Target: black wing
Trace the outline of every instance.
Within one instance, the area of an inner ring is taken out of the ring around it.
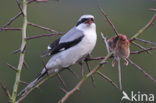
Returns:
[[[41,56],[42,57],[47,55],[51,55],[56,54],[60,52],[68,49],[76,45],[81,41],[84,36],[83,34],[82,36],[81,36],[78,38],[72,41],[59,43],[60,39],[60,38],[56,40],[48,46],[48,50],[42,53]]]

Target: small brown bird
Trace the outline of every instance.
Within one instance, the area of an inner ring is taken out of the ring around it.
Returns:
[[[113,68],[115,64],[118,59],[118,58],[122,58],[125,62],[126,67],[128,65],[128,61],[126,60],[129,56],[130,52],[129,45],[130,45],[129,40],[128,40],[126,35],[119,34],[117,35],[116,35],[112,37],[107,41],[109,46],[110,51],[114,52],[113,53],[114,59],[112,62],[112,64]]]

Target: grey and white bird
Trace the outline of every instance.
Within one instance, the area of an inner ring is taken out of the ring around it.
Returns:
[[[52,55],[52,56],[45,66],[45,67],[36,79],[26,86],[26,88],[21,91],[20,94],[24,94],[26,93],[33,87],[37,84],[38,84],[40,80],[41,80],[45,77],[47,73],[49,74],[58,72],[62,69],[70,66],[76,63],[83,57],[90,54],[94,48],[96,44],[97,37],[96,30],[96,25],[94,21],[94,16],[90,15],[82,15],[75,26],[64,35],[58,39],[56,40],[48,46],[48,50],[42,54],[42,56],[47,55]]]

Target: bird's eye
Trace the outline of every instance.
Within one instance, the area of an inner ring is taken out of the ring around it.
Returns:
[[[88,19],[85,18],[81,20],[81,24],[82,23],[88,20]]]
[[[94,22],[94,19],[92,17],[91,20],[92,21]]]

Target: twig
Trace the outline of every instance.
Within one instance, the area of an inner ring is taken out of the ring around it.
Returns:
[[[10,28],[2,28],[0,29],[6,31],[11,30],[20,31],[22,29],[20,28],[8,27]]]
[[[12,103],[16,103],[16,98],[19,85],[20,81],[21,72],[24,62],[24,55],[25,57],[24,49],[26,45],[26,39],[25,41],[26,36],[27,24],[27,4],[26,0],[23,0],[23,10],[24,18],[23,22],[22,35],[22,41],[20,50],[23,52],[20,52],[20,55],[19,62],[17,70],[16,77],[14,85],[11,99],[12,101]]]
[[[60,81],[63,85],[64,88],[67,89],[67,86],[65,82],[59,73],[57,73],[57,75]]]
[[[26,40],[30,40],[39,38],[43,37],[52,36],[60,35],[60,33],[51,33],[49,34],[43,34],[37,35],[26,37]]]
[[[13,70],[17,72],[17,68],[8,63],[6,64]]]
[[[146,30],[153,24],[156,19],[156,13],[149,22],[142,28],[133,36],[131,37],[130,41],[132,41],[136,38]]]
[[[13,23],[16,19],[20,17],[22,14],[25,14],[23,13],[23,10],[20,10],[20,12],[15,16],[14,17],[10,18],[10,20],[0,28],[0,32],[4,30],[4,28],[5,28],[10,25],[11,23]],[[48,0],[30,0],[27,2],[27,5],[33,2],[47,2]],[[18,8],[22,9],[21,7]],[[20,5],[18,4],[18,6]],[[17,0],[18,1],[18,0]],[[18,2],[17,2],[18,3]]]
[[[10,102],[11,96],[8,89],[4,86],[2,82],[0,80],[0,85],[7,97],[8,97],[8,98]]]
[[[30,84],[24,81],[19,81],[23,84],[26,85]]]
[[[16,2],[18,6],[18,7],[24,16],[23,11],[21,5],[19,1],[20,0],[16,0]]]
[[[118,36],[118,32],[115,27],[114,25],[109,18],[102,8],[99,6],[98,7],[100,11],[105,17],[106,19],[113,29],[116,35]]]
[[[102,60],[106,57],[87,57],[86,60],[87,61],[100,60]]]
[[[109,53],[105,58],[105,59],[100,62],[94,69],[81,79],[78,83],[71,91],[67,92],[63,98],[58,102],[63,103],[72,95],[72,94],[78,90],[79,90],[79,89],[82,85],[90,76],[94,74],[101,68],[104,63],[106,63],[107,59],[113,54],[111,53]]]
[[[154,82],[156,82],[156,81],[151,75],[146,72],[139,66],[132,61],[128,58],[127,60],[134,66],[139,70],[144,73],[144,75],[150,79]]]
[[[156,47],[152,47],[150,48],[146,48],[145,50],[135,51],[131,52],[131,54],[139,54],[147,51],[154,50],[156,49]]]
[[[40,26],[42,25],[31,23],[33,22],[28,22],[29,25],[42,29],[53,33],[58,33],[58,32],[52,29],[46,27]]]
[[[110,52],[108,43],[106,38],[102,32],[101,31],[101,36],[105,43],[107,50],[108,55]]]
[[[118,85],[111,80],[110,78],[103,74],[99,71],[96,72],[102,77],[102,78],[107,80],[109,82],[115,87],[118,89],[119,89]]]
[[[121,74],[121,67],[120,62],[120,58],[118,56],[117,60],[118,64],[118,78],[120,90],[122,91],[122,87]]]
[[[152,45],[156,46],[156,43],[154,43],[150,41],[144,40],[139,38],[135,38],[135,40],[141,41],[141,42]]]
[[[64,68],[66,69],[72,73],[78,80],[79,78],[79,77],[73,70],[68,67],[69,68]]]
[[[27,4],[29,4],[33,2],[48,2],[48,0],[29,0]]]
[[[150,54],[152,53],[150,52],[145,50],[147,49],[145,48],[141,45],[133,41],[130,42],[139,48]]]
[[[4,31],[4,27],[5,28],[18,18],[18,17],[22,15],[22,12],[20,12],[14,17],[10,18],[10,19],[4,26],[0,28],[0,33],[3,29]]]

